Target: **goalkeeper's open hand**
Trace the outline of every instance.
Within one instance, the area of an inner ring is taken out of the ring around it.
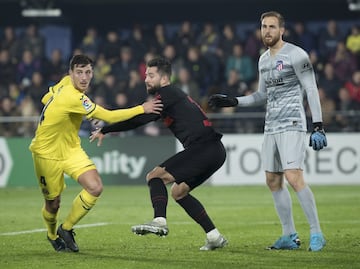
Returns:
[[[233,107],[238,105],[238,101],[237,98],[233,97],[228,97],[227,95],[221,94],[215,94],[209,97],[208,103],[211,108],[224,107]]]
[[[317,151],[327,146],[327,140],[324,129],[323,130],[322,123],[313,123],[314,129],[310,136],[310,139],[309,146],[313,148],[313,149]]]

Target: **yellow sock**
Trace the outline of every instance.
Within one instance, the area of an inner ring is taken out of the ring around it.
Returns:
[[[82,190],[79,194],[74,200],[69,214],[62,225],[63,229],[67,230],[71,230],[75,224],[79,222],[90,210],[95,204],[98,198],[90,194],[85,190]]]
[[[51,213],[46,210],[44,206],[42,209],[42,215],[46,226],[48,231],[48,236],[51,240],[55,240],[57,237],[56,229],[57,223],[57,217],[58,213]]]

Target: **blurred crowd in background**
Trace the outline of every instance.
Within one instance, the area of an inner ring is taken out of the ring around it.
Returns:
[[[245,133],[262,132],[264,107],[240,108],[225,108],[214,111],[207,106],[208,97],[215,93],[222,93],[234,96],[248,95],[257,89],[257,63],[259,57],[265,50],[261,40],[260,30],[257,24],[249,31],[240,35],[235,25],[227,23],[221,25],[210,22],[197,24],[185,20],[169,32],[164,24],[147,25],[135,24],[125,31],[111,29],[102,33],[94,26],[89,27],[79,41],[72,45],[71,55],[65,58],[62,47],[54,48],[48,56],[44,51],[48,38],[39,32],[39,25],[29,24],[20,31],[11,26],[2,27],[0,34],[0,118],[11,117],[34,117],[40,115],[42,108],[41,97],[48,91],[48,87],[59,81],[68,71],[68,63],[72,55],[83,53],[92,57],[95,61],[93,81],[87,95],[95,102],[109,109],[124,108],[142,103],[147,97],[144,81],[146,62],[156,55],[162,55],[170,59],[173,65],[173,74],[172,81],[201,105],[204,110],[212,115],[220,114],[225,116],[220,120],[213,119],[216,126],[225,133]],[[315,32],[309,30],[304,22],[295,22],[288,26],[283,39],[298,45],[308,52],[316,74],[323,113],[324,125],[327,131],[340,132],[360,131],[360,22],[341,28],[336,20],[328,20]],[[0,136],[10,137],[15,136],[32,137],[36,126],[36,121],[20,121],[8,122],[3,120],[0,124]],[[161,135],[167,132],[160,124],[154,122],[129,134]],[[83,121],[80,136],[88,136],[93,127],[91,121]],[[241,115],[234,121],[233,115]]]

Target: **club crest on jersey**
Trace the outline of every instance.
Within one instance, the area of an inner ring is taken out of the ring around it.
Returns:
[[[92,102],[90,101],[88,97],[84,96],[82,96],[81,101],[82,99],[82,104],[85,110],[87,111],[91,110],[92,106]]]
[[[283,70],[284,64],[283,66],[283,61],[282,60],[278,60],[276,63],[276,69],[279,71]]]

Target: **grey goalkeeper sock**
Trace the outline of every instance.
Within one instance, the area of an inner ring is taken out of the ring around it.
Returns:
[[[308,222],[310,226],[310,233],[320,233],[321,231],[320,225],[318,217],[317,209],[314,196],[309,186],[307,184],[307,186],[297,193],[297,196],[301,206],[307,218]]]
[[[278,191],[272,192],[273,197],[276,210],[279,217],[282,225],[283,235],[288,235],[292,234],[296,232],[292,213],[292,202],[290,194],[288,189],[285,185],[283,188]]]

